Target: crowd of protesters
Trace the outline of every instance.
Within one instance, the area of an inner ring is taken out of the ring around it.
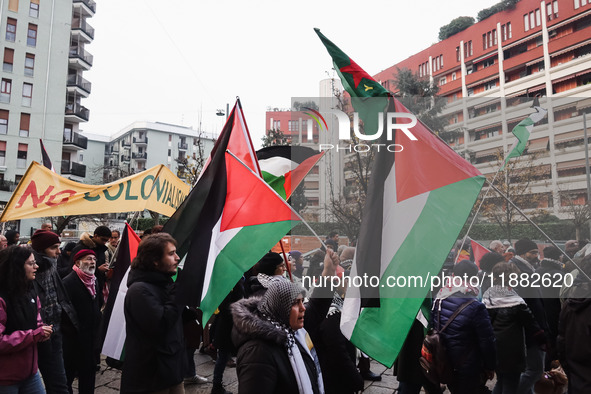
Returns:
[[[175,240],[158,226],[143,237],[129,271],[124,307],[126,327],[125,359],[122,364],[121,391],[128,393],[184,393],[184,385],[208,383],[208,379],[195,373],[194,353],[197,349],[212,356],[215,362],[211,393],[229,394],[222,380],[226,367],[236,367],[239,393],[355,393],[363,390],[365,380],[377,381],[382,377],[369,370],[369,359],[344,337],[339,328],[346,288],[302,288],[302,277],[348,276],[355,256],[355,247],[338,246],[338,233],[330,233],[319,250],[311,254],[307,270],[302,253],[295,250],[285,255],[269,252],[238,281],[209,322],[202,322],[199,308],[176,303],[174,278],[179,264]],[[446,388],[423,373],[420,361],[423,340],[428,327],[440,330],[449,362],[453,368],[453,378],[445,384],[452,394],[490,392],[485,383],[496,377],[493,393],[535,393],[543,379],[565,384],[558,378],[566,373],[569,393],[591,393],[591,343],[588,338],[591,328],[591,257],[574,258],[582,244],[568,240],[565,253],[553,246],[538,250],[537,243],[523,238],[513,244],[491,241],[488,252],[474,263],[460,245],[453,250],[442,272],[450,279],[424,300],[422,310],[429,310],[427,321],[417,315],[393,369],[399,383],[397,393],[441,393]],[[0,242],[0,393],[72,393],[75,378],[78,393],[93,393],[100,361],[102,312],[109,293],[109,275],[121,233],[104,226],[97,227],[92,235],[85,232],[78,243],[61,244],[59,236],[48,227],[36,231],[28,244],[20,245],[17,231],[7,231]],[[565,286],[531,286],[535,275],[552,278]],[[573,279],[569,286],[564,279],[569,274]],[[481,278],[474,287],[473,277]],[[507,278],[520,278],[514,284]]]

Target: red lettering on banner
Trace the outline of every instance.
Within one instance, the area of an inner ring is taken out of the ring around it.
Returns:
[[[46,190],[43,195],[39,196],[38,193],[35,181],[31,181],[20,198],[17,204],[16,204],[15,208],[21,208],[29,196],[31,197],[34,208],[37,208],[39,204],[43,202],[48,195],[54,190],[54,186],[49,186]]]
[[[76,191],[72,190],[64,190],[59,192],[52,195],[46,203],[46,205],[51,206],[57,206],[64,203],[68,201],[69,197],[70,197],[76,194]],[[54,202],[54,201],[58,196],[63,194],[67,194],[68,195],[64,197],[58,202]]]

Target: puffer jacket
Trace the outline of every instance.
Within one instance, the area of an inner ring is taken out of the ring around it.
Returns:
[[[260,316],[257,307],[261,301],[261,297],[252,297],[233,303],[231,307],[234,323],[232,338],[234,345],[238,348],[237,361],[237,372],[239,383],[239,393],[244,394],[252,393],[263,394],[298,394],[298,387],[294,373],[290,363],[285,345],[287,334]],[[324,297],[312,298],[306,305],[304,327],[308,332],[313,341],[319,334],[320,324],[326,315],[332,300],[324,295]],[[303,353],[303,357],[310,357]]]
[[[463,376],[478,375],[484,370],[494,370],[496,363],[496,355],[495,338],[488,314],[484,304],[478,301],[474,301],[461,312],[450,324],[442,334],[447,348],[447,353],[456,374]],[[433,326],[438,329],[442,328],[457,309],[463,304],[471,299],[477,299],[473,296],[457,293],[450,297],[435,301],[434,308],[431,317]],[[438,309],[440,313],[440,326],[437,322]]]
[[[128,280],[128,291],[125,298],[124,308],[126,327],[125,357],[121,382],[121,392],[133,393],[159,391],[173,386],[182,382],[186,359],[183,332],[182,317],[182,308],[174,303],[173,293],[174,285],[171,277],[165,273],[131,269]]]

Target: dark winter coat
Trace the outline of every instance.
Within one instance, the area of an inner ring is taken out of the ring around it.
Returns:
[[[128,280],[128,290],[125,298],[124,307],[126,326],[125,357],[121,382],[121,392],[128,393],[132,392],[136,393],[162,390],[181,383],[186,360],[182,321],[182,308],[175,304],[173,295],[174,285],[171,276],[160,272],[131,269]]]
[[[78,317],[79,325],[80,330],[75,330],[73,326],[69,323],[63,325],[64,343],[64,349],[74,350],[79,355],[83,355],[84,360],[88,357],[94,360],[94,355],[99,346],[98,338],[100,325],[102,316],[101,312],[102,300],[98,291],[98,283],[95,283],[96,295],[94,299],[91,297],[90,293],[75,271],[73,271],[63,279],[64,287],[70,298]],[[64,358],[68,357],[78,357],[71,354],[66,355],[64,351]]]
[[[231,306],[234,322],[234,327],[232,333],[232,340],[238,349],[237,360],[237,372],[239,384],[239,393],[275,394],[298,394],[298,388],[295,376],[289,360],[285,343],[288,335],[260,316],[257,307],[262,298],[255,297],[238,301]],[[309,333],[311,338],[318,334],[320,324],[326,315],[332,299],[328,297],[324,298],[312,298],[306,305],[304,327]],[[304,351],[302,357],[310,359]]]
[[[515,306],[503,308],[494,308],[488,309],[489,316],[493,327],[497,345],[497,364],[496,371],[503,373],[516,373],[523,372],[526,366],[525,353],[524,331],[525,329],[525,337],[537,338],[542,341],[544,340],[544,334],[535,320],[532,313],[529,309],[526,304],[520,304]]]
[[[35,280],[33,283],[35,291],[40,300],[41,306],[41,316],[45,324],[51,324],[60,326],[65,319],[70,320],[65,324],[69,324],[77,330],[79,330],[79,324],[77,314],[58,274],[56,263],[52,262],[47,256],[38,253],[34,251],[35,259],[39,266]],[[60,316],[54,316],[50,317],[44,307],[48,306],[56,301],[60,305],[62,312]],[[50,278],[45,278],[52,281],[54,285],[56,294],[49,294],[47,289],[43,286],[44,280],[43,276],[50,276]],[[50,300],[53,296],[56,300]]]
[[[556,260],[548,259],[543,259],[540,264],[540,266],[536,271],[540,276],[540,278],[550,278],[552,285],[548,286],[541,286],[541,292],[543,299],[543,304],[548,326],[548,330],[547,334],[550,340],[552,350],[555,346],[556,338],[557,337],[559,316],[561,310],[560,293],[561,287],[552,286],[556,283],[563,283],[564,272],[562,268],[562,263]]]
[[[496,363],[495,338],[486,307],[481,302],[475,301],[463,310],[450,324],[442,334],[447,347],[447,351],[456,375],[461,376],[477,376],[484,370],[494,370]],[[464,303],[475,297],[467,296],[453,296],[441,300],[441,310],[440,325],[436,325],[437,317],[438,299],[435,303],[431,318],[435,327],[440,330],[456,310]]]
[[[353,393],[362,390],[364,386],[364,380],[360,373],[356,367],[356,350],[353,344],[343,336],[340,330],[340,326],[341,312],[335,310],[327,316],[321,324],[318,338],[312,338],[319,358],[326,394],[340,394]]]
[[[548,324],[540,287],[526,286],[516,286],[515,290],[524,300],[533,314],[538,324],[546,333],[549,331]],[[531,284],[533,281],[532,275],[535,271],[532,267],[523,261],[519,256],[515,256],[508,262],[515,265],[519,270],[521,274],[528,274]],[[527,347],[535,345],[533,338],[526,338],[526,345]],[[541,286],[541,280],[539,286]]]
[[[561,363],[567,373],[569,380],[568,393],[591,393],[591,341],[589,341],[591,334],[591,297],[590,293],[591,287],[590,283],[576,279],[573,288],[573,295],[578,296],[583,296],[586,298],[568,298],[565,303],[561,312],[558,331],[557,345],[558,355]]]

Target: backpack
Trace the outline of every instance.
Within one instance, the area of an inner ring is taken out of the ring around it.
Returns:
[[[471,299],[460,306],[452,315],[443,327],[439,330],[432,328],[428,331],[423,341],[419,363],[424,374],[433,384],[450,383],[453,378],[453,368],[449,359],[443,337],[440,335],[459,314],[476,299]],[[440,327],[440,312],[439,307],[442,300],[438,299],[433,308],[437,307],[437,319],[435,327]]]

